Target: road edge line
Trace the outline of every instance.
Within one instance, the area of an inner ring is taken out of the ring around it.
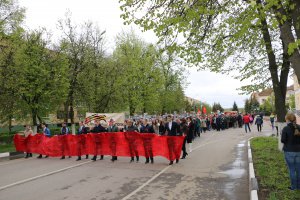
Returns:
[[[22,184],[28,182],[38,179],[55,174],[65,171],[69,169],[75,168],[82,165],[93,162],[94,161],[88,161],[78,164],[63,168],[63,169],[56,170],[51,172],[33,177],[12,183],[11,184],[0,187],[0,191],[4,190],[11,187]]]

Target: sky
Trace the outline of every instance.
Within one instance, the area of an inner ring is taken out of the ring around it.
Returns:
[[[134,25],[128,26],[123,25],[123,21],[120,17],[121,12],[119,8],[118,0],[35,0],[19,0],[19,4],[26,9],[24,26],[30,29],[36,29],[44,27],[52,33],[54,41],[58,39],[60,34],[57,28],[58,20],[63,19],[67,11],[71,12],[74,23],[81,24],[87,21],[91,21],[99,26],[101,30],[105,30],[107,43],[109,50],[107,51],[112,51],[116,35],[123,31],[127,31],[132,28],[143,39],[148,42],[154,43],[158,40],[152,31],[145,32],[141,32],[140,28]],[[205,71],[197,71],[196,68],[188,68],[188,76],[186,81],[189,83],[185,90],[185,95],[210,104],[218,102],[225,108],[232,108],[234,100],[237,103],[238,107],[243,107],[245,99],[249,97],[244,95],[239,95],[237,90],[241,85],[240,81],[234,79],[227,75],[223,75]]]

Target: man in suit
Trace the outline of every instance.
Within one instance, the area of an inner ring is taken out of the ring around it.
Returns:
[[[168,115],[167,118],[167,123],[165,125],[165,135],[168,136],[176,136],[180,134],[180,126],[175,122],[173,120],[171,115]],[[179,158],[176,154],[174,147],[174,142],[170,137],[167,142],[168,142],[168,146],[169,150],[170,161],[169,165],[171,165],[173,164],[174,156],[176,159],[176,164],[177,162],[178,164],[180,155],[179,154]]]
[[[143,141],[145,153],[146,160],[145,164],[148,164],[149,162],[149,157],[152,165],[154,162],[153,154],[152,143],[152,139],[154,135],[148,133],[156,133],[155,132],[152,125],[148,124],[148,120],[146,119],[145,118],[142,122],[141,128],[140,129],[140,133],[147,133],[149,134],[143,136]]]
[[[114,162],[116,159],[117,161],[116,150],[116,140],[115,135],[111,135],[111,138],[110,145],[112,153],[112,157],[111,161]],[[117,126],[116,127],[114,119],[110,119],[109,124],[109,128],[108,126],[107,132],[111,132],[111,133],[115,132],[119,132],[119,130]]]
[[[85,127],[83,121],[80,121],[79,123],[78,136],[76,137],[80,137],[78,141],[79,141],[78,148],[78,159],[76,161],[82,160],[81,159],[81,149],[84,148],[85,144],[86,146],[86,137],[85,139],[84,134],[87,134],[88,130],[87,131],[87,127]],[[89,156],[89,155],[87,153],[86,158],[87,160]]]
[[[106,130],[100,123],[100,119],[96,119],[95,122],[95,127],[90,131],[93,133],[97,133],[106,132]],[[102,142],[100,137],[97,137],[97,135],[95,135],[95,153],[92,159],[90,160],[96,161],[98,148],[100,148],[101,151],[102,146]],[[104,155],[101,155],[100,160],[103,160],[104,159]]]

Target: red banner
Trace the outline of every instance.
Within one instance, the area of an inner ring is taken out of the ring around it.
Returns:
[[[50,138],[45,136],[42,134],[37,134],[33,136],[30,135],[26,138],[23,136],[16,134],[14,138],[14,143],[17,151],[24,152],[28,152],[46,155],[53,157],[58,157],[63,155],[67,156],[90,155],[109,155],[130,157],[137,154],[140,156],[154,156],[161,156],[170,160],[174,160],[180,157],[184,136],[160,136],[156,134],[146,133],[141,134],[136,132],[118,132],[116,133],[102,133],[92,134],[94,133],[79,135],[70,135],[54,136]]]

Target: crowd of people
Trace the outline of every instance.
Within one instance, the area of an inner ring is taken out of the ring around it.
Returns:
[[[182,148],[182,154],[181,159],[185,159],[189,152],[192,152],[192,143],[195,138],[200,137],[202,133],[213,130],[219,131],[231,128],[242,128],[243,124],[245,125],[245,130],[247,133],[247,128],[251,131],[249,124],[253,123],[254,119],[254,116],[249,114],[244,114],[233,112],[227,113],[218,113],[207,115],[181,116],[181,115],[176,116],[170,115],[134,118],[126,119],[122,128],[115,125],[115,121],[111,118],[107,123],[99,119],[95,119],[95,124],[91,127],[85,126],[84,122],[79,122],[79,127],[77,131],[78,135],[90,133],[115,132],[127,132],[150,133],[165,136],[185,136]],[[146,163],[154,163],[154,159],[152,151],[152,147],[150,138],[147,142],[146,138],[144,142],[145,150]],[[134,146],[130,145],[131,158],[130,162],[134,162],[134,158],[139,163],[139,155]],[[70,129],[68,128],[66,123],[63,123],[59,135],[65,135],[70,134]],[[258,131],[261,131],[261,127],[263,122],[262,116],[258,115],[255,118],[255,123],[258,127]],[[46,137],[51,137],[50,130],[44,122],[41,126],[43,132]],[[24,132],[26,137],[31,134],[33,134],[30,126],[26,126],[26,130]],[[170,160],[170,166],[175,162],[178,163],[180,156],[177,155],[175,160]],[[117,161],[117,155],[112,155],[111,161]],[[32,153],[28,152],[24,158],[32,157]],[[98,155],[93,155],[92,160],[96,161]],[[79,151],[77,161],[81,160],[81,154]],[[168,144],[168,148],[172,150],[172,143]],[[104,155],[100,155],[100,160],[104,160]],[[113,152],[115,152],[116,147],[112,146]],[[65,155],[62,155],[61,159],[65,159]],[[42,158],[41,154],[36,158]],[[88,159],[90,155],[86,155],[86,159]],[[97,146],[102,144],[96,143]],[[112,144],[116,144],[116,142],[112,142]],[[45,158],[49,157],[46,154]],[[64,149],[62,149],[63,153]]]
[[[134,143],[135,137],[134,133],[145,134],[155,134],[163,136],[185,136],[181,154],[175,153],[173,143],[168,141],[167,143],[170,153],[174,153],[175,156],[170,156],[171,159],[169,165],[171,165],[175,162],[178,163],[181,155],[181,159],[185,159],[192,150],[192,142],[203,133],[213,130],[219,131],[231,128],[242,128],[244,126],[246,133],[251,131],[250,125],[254,123],[257,127],[257,131],[261,133],[264,120],[262,114],[251,114],[229,113],[225,114],[217,113],[216,114],[191,116],[173,116],[171,115],[148,118],[143,117],[132,119],[126,119],[123,127],[117,127],[114,120],[110,119],[107,125],[98,119],[95,120],[95,125],[92,127],[85,126],[83,122],[79,122],[79,127],[77,131],[78,135],[90,133],[115,132],[126,132],[130,133],[128,137],[130,153],[131,158],[129,162],[139,161],[139,153]],[[291,182],[290,190],[300,189],[300,126],[296,124],[296,116],[289,112],[286,116],[287,125],[282,129],[281,142],[284,144],[283,149],[287,165],[289,169],[289,173]],[[145,164],[154,163],[154,159],[152,145],[151,137],[143,139],[145,154]],[[276,128],[278,137],[278,130],[276,116],[272,113],[269,120],[272,127],[272,132]],[[112,156],[111,161],[113,162],[117,160],[116,149],[116,142],[111,142]],[[48,128],[46,124],[42,124],[43,134],[47,137],[51,137],[50,129]],[[70,130],[64,122],[61,129],[60,135],[70,134]],[[25,137],[33,134],[30,126],[26,126],[24,133]],[[92,161],[96,161],[98,155],[96,154],[92,156]],[[27,153],[25,158],[32,157],[32,153],[28,152]],[[77,161],[81,159],[81,154],[79,151]],[[104,160],[104,155],[100,155],[100,160]],[[65,154],[60,158],[65,160]],[[42,158],[41,154],[36,158]],[[90,155],[86,155],[86,159],[88,159]],[[101,145],[101,143],[96,143],[96,145]],[[49,157],[45,154],[45,158]]]

